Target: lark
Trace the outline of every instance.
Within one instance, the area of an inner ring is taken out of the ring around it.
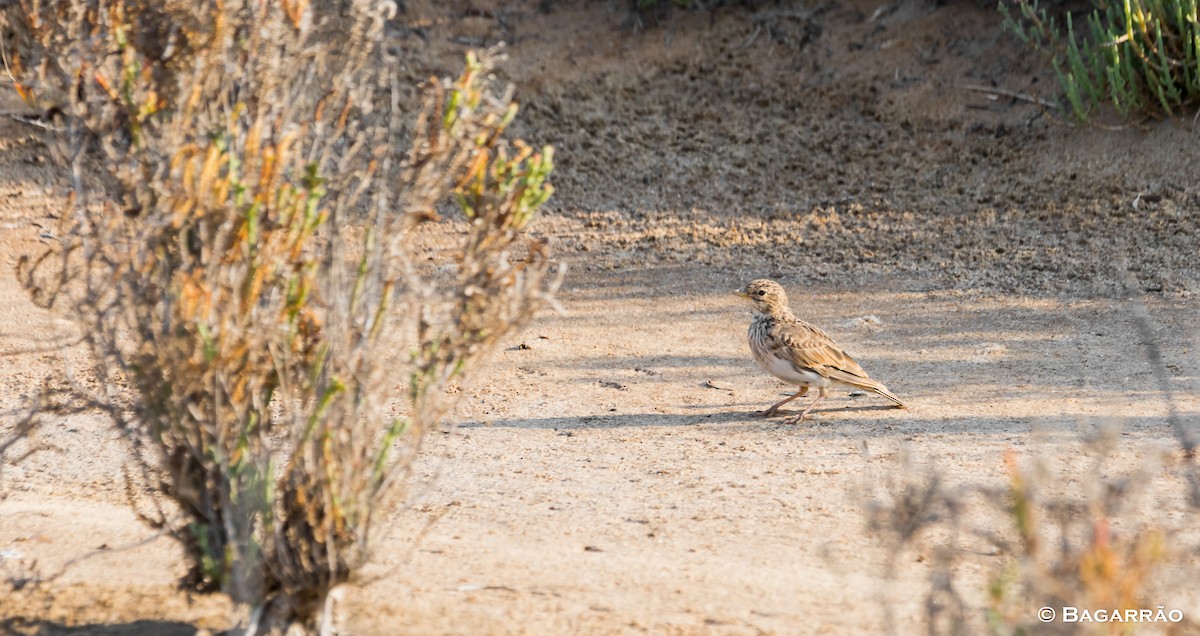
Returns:
[[[785,290],[776,282],[765,279],[757,279],[747,284],[744,289],[734,291],[735,294],[750,301],[754,307],[754,317],[749,328],[749,343],[756,362],[763,369],[783,381],[800,387],[795,394],[773,405],[762,414],[770,418],[785,404],[808,393],[811,388],[817,388],[819,393],[791,423],[798,423],[820,402],[827,397],[829,387],[846,386],[871,391],[891,401],[899,408],[906,408],[905,404],[881,383],[873,379],[827,334],[819,328],[795,317],[789,307]]]

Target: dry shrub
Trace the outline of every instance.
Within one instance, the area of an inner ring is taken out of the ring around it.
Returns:
[[[9,62],[24,97],[61,119],[63,147],[73,168],[75,196],[62,246],[22,264],[22,277],[35,300],[76,318],[92,353],[99,392],[72,383],[73,404],[104,410],[132,444],[132,482],[161,496],[141,514],[182,543],[191,567],[185,583],[200,590],[220,590],[250,609],[249,630],[314,629],[331,590],[364,563],[374,514],[385,504],[423,436],[451,407],[445,385],[475,367],[503,335],[529,319],[556,287],[545,245],[520,238],[536,210],[550,194],[551,149],[539,152],[502,136],[517,111],[509,96],[492,90],[491,56],[471,57],[457,82],[430,81],[421,113],[403,113],[390,69],[398,67],[381,42],[393,3],[220,0],[21,0],[3,5]],[[412,238],[453,192],[468,218],[453,281],[435,280]],[[399,386],[409,388],[401,416],[389,404]]]
[[[1132,633],[1138,627],[1125,621],[1071,624],[1070,618],[1059,615],[1064,607],[1108,613],[1155,609],[1154,599],[1146,594],[1154,576],[1163,567],[1167,549],[1164,532],[1154,525],[1136,524],[1122,514],[1137,497],[1131,478],[1105,478],[1099,471],[1099,461],[1085,478],[1095,487],[1074,496],[1044,493],[1052,484],[1043,465],[1022,466],[1014,452],[1009,451],[1004,458],[1010,485],[1001,499],[1012,523],[1013,536],[1000,539],[1006,532],[992,537],[1005,557],[1005,567],[992,576],[989,589],[989,626],[996,635],[1024,633],[1052,623],[1061,631],[1080,633]],[[1055,610],[1054,618],[1047,621],[1037,613],[1045,606]],[[1122,532],[1114,526],[1124,521]]]
[[[1159,515],[1147,521],[1138,519],[1138,508],[1157,502],[1146,490],[1156,477],[1148,470],[1121,476],[1106,476],[1104,469],[1120,439],[1115,427],[1082,441],[1078,455],[1089,458],[1087,469],[1078,475],[1083,487],[1052,476],[1052,462],[1043,457],[1022,457],[1010,449],[1003,457],[1008,483],[1001,488],[980,484],[948,485],[935,467],[917,471],[910,463],[889,474],[869,504],[869,525],[890,551],[889,578],[896,578],[899,559],[910,548],[929,555],[929,581],[924,600],[924,623],[929,634],[976,634],[984,623],[988,633],[1005,636],[1034,633],[1076,634],[1192,633],[1197,625],[1180,610],[1155,597],[1176,575],[1170,572],[1173,557],[1186,557],[1192,548],[1174,539]],[[990,550],[985,615],[972,618],[963,594],[969,584],[962,581],[968,556],[980,553],[981,544]],[[884,606],[893,631],[896,621],[890,606]]]

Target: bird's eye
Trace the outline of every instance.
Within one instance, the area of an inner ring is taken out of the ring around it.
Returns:
[[[757,293],[757,295],[761,297],[764,296],[765,296],[766,292],[765,290],[759,290]]]

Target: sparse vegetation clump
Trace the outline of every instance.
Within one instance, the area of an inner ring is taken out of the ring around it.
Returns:
[[[908,465],[889,475],[880,492],[868,501],[869,527],[888,545],[892,577],[900,555],[910,548],[931,555],[924,621],[930,634],[968,634],[971,610],[961,594],[973,585],[965,581],[967,555],[984,553],[996,559],[986,578],[986,624],[988,634],[1010,636],[1048,631],[1055,633],[1139,633],[1168,625],[1177,630],[1195,625],[1162,595],[1178,575],[1171,572],[1171,561],[1190,552],[1189,546],[1173,539],[1171,530],[1159,524],[1137,522],[1137,510],[1150,502],[1159,503],[1149,491],[1154,478],[1149,472],[1117,476],[1106,475],[1104,467],[1120,437],[1112,426],[1080,444],[1090,466],[1079,475],[1079,481],[1052,476],[1053,465],[1042,457],[1022,457],[1010,449],[1003,458],[1008,483],[998,488],[972,483],[949,488],[936,467],[920,472]],[[1090,612],[1087,618],[1070,612]]]
[[[451,406],[446,384],[472,370],[502,337],[549,301],[556,283],[546,245],[522,238],[527,225],[551,192],[552,153],[504,138],[517,107],[491,80],[492,55],[470,56],[460,79],[427,83],[424,110],[409,113],[399,106],[394,61],[383,46],[384,23],[396,6],[386,2],[224,1],[55,0],[4,4],[9,66],[25,100],[58,117],[61,146],[73,172],[74,193],[62,244],[21,265],[23,280],[35,301],[73,316],[92,355],[95,384],[74,383],[51,390],[42,403],[65,411],[97,407],[110,417],[128,440],[135,459],[128,476],[143,517],[181,542],[191,567],[185,583],[194,589],[222,591],[248,610],[248,627],[260,633],[316,628],[330,593],[366,561],[371,527],[423,437]],[[430,268],[413,238],[453,193],[467,218],[451,275]]]
[[[1072,114],[1079,121],[1087,121],[1106,103],[1123,115],[1142,113],[1175,115],[1200,104],[1200,4],[1195,0],[1129,0],[1125,2],[1095,2],[1095,9],[1078,25],[1069,13],[1065,15],[1065,28],[1034,0],[1001,1],[999,7],[1007,27],[1023,41],[1045,55],[1053,67]]]
[[[1152,525],[1129,526],[1122,514],[1137,494],[1129,492],[1138,486],[1127,479],[1106,479],[1094,473],[1094,489],[1081,498],[1057,497],[1041,492],[1050,486],[1041,466],[1021,466],[1015,453],[1009,452],[1005,458],[1009,481],[1006,509],[1016,537],[1011,541],[997,541],[1005,558],[1004,567],[992,575],[989,588],[988,622],[991,633],[1004,635],[1026,633],[1051,620],[1071,621],[1071,616],[1057,616],[1059,609],[1069,607],[1120,615],[1121,620],[1131,612],[1140,618],[1143,610],[1155,607],[1148,592],[1156,577],[1160,577],[1170,550],[1165,532]],[[1039,614],[1041,607],[1051,607],[1057,614]]]

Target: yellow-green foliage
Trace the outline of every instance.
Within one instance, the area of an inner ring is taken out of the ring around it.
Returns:
[[[1046,55],[1054,70],[1075,118],[1087,121],[1103,103],[1110,103],[1119,113],[1158,112],[1173,115],[1200,101],[1200,23],[1197,0],[1126,0],[1122,2],[1095,2],[1095,9],[1086,18],[1086,26],[1078,29],[1071,15],[1067,13],[1065,35],[1059,23],[1033,0],[1014,0],[1018,16],[1013,15],[1007,0],[1002,0],[999,6],[1007,27],[1025,42]]]

